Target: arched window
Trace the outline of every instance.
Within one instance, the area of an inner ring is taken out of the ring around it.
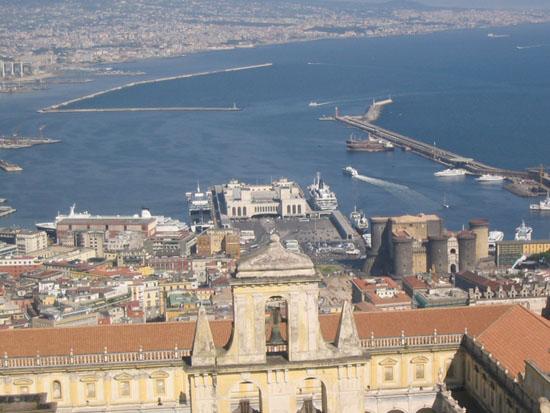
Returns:
[[[298,214],[301,214],[302,212],[301,205],[298,205]]]
[[[295,214],[296,214],[296,205],[293,205],[292,208],[292,213]]]
[[[289,205],[287,205],[287,214],[290,214],[291,212],[291,206]]]
[[[53,399],[61,399],[62,397],[62,387],[60,382],[58,381],[53,381],[52,386],[52,393]]]
[[[241,216],[241,209],[240,205],[237,209],[237,215],[240,216]]]
[[[243,208],[243,216],[247,216],[247,209],[245,205]]]
[[[232,207],[232,216],[235,216],[236,214],[236,208],[234,207]]]

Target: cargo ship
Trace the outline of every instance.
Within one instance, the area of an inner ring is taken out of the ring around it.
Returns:
[[[349,151],[376,152],[389,151],[394,151],[394,145],[390,142],[380,139],[372,138],[369,134],[369,137],[365,139],[358,139],[352,134],[346,142],[346,149]]]

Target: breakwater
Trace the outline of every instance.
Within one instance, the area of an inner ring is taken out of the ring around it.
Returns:
[[[77,109],[58,109],[40,110],[39,113],[76,113],[99,112],[127,112],[150,111],[239,111],[243,109],[236,107],[141,107],[129,107],[125,108],[99,108]]]
[[[64,102],[46,107],[37,111],[40,113],[80,112],[109,111],[117,111],[113,108],[105,109],[100,108],[93,110],[69,109],[67,106],[103,95],[109,93],[140,85],[149,84],[173,80],[180,79],[237,71],[256,69],[268,67],[272,66],[272,63],[264,63],[264,64],[245,66],[225,69],[188,74],[134,82],[108,89]],[[238,108],[194,108],[190,107],[185,109],[161,108],[122,108],[118,111],[139,110],[148,110],[152,111],[157,110],[238,110]]]
[[[469,173],[474,175],[491,174],[496,174],[511,178],[529,178],[529,173],[525,172],[498,168],[487,165],[472,158],[467,158],[460,155],[443,149],[411,138],[370,123],[365,117],[349,116],[335,116],[335,121],[342,123],[350,127],[360,130],[369,134],[374,137],[389,141],[395,145],[441,164],[450,167],[458,167],[466,169]]]

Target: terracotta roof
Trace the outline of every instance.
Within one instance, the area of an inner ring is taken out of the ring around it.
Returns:
[[[485,344],[485,349],[491,352],[493,357],[500,361],[501,365],[508,368],[510,373],[516,377],[525,370],[525,360],[532,360],[536,362],[537,366],[546,372],[550,371],[550,322],[520,305],[512,307],[499,318],[488,328],[477,337],[478,342]]]
[[[398,337],[403,330],[407,336],[418,335],[431,335],[436,327],[439,334],[462,333],[466,327],[469,334],[475,335],[487,341],[487,347],[503,347],[504,343],[516,351],[525,349],[526,345],[515,343],[525,337],[532,341],[533,349],[517,355],[503,353],[503,364],[508,363],[512,368],[512,362],[507,358],[522,359],[531,358],[539,363],[539,357],[534,357],[544,348],[548,359],[547,349],[550,345],[550,323],[520,308],[519,310],[509,305],[445,308],[386,312],[354,313],[358,331],[360,338],[369,338],[372,331],[375,337]],[[196,322],[169,322],[162,323],[31,329],[0,331],[0,354],[7,352],[9,357],[24,357],[35,356],[39,350],[41,356],[69,354],[72,347],[74,354],[104,353],[104,346],[111,352],[138,351],[140,344],[144,351],[155,350],[172,350],[177,343],[178,349],[191,349],[193,342]],[[231,334],[232,322],[227,320],[209,321],[216,346],[226,346]],[[323,336],[325,340],[333,341],[336,335],[340,314],[330,314],[319,316]],[[517,334],[502,317],[513,309],[511,325],[519,324]],[[547,364],[542,360],[539,365],[545,370],[550,371],[550,358]],[[537,333],[545,327],[544,333],[538,338]],[[480,335],[491,326],[491,330],[485,335]],[[500,338],[502,335],[511,335],[510,339]],[[531,329],[529,335],[525,330]],[[497,349],[493,354],[497,357]]]
[[[414,275],[410,275],[412,276],[407,276],[403,277],[403,283],[406,283],[412,287],[413,289],[418,288],[427,288],[428,284],[424,281],[420,279],[416,276]]]
[[[38,349],[41,356],[56,355],[69,355],[72,347],[74,354],[104,353],[104,346],[111,352],[138,351],[140,344],[144,351],[157,350],[171,350],[177,345],[179,349],[192,349],[195,331],[195,322],[168,322],[166,323],[157,323],[77,327],[49,328],[36,328],[0,331],[0,355],[7,351],[8,357],[21,357],[36,356]],[[220,320],[210,322],[213,335],[216,346],[225,346],[229,340],[232,326],[232,321]]]
[[[465,307],[435,308],[431,309],[392,311],[380,311],[364,313],[353,313],[360,338],[369,338],[372,331],[375,337],[395,337],[400,336],[402,330],[408,336],[433,334],[435,327],[439,334],[463,333],[466,327],[469,334],[478,335],[513,306],[507,305],[495,305],[493,306]],[[339,321],[339,314],[320,315],[321,327],[324,339],[328,341],[334,341]]]
[[[411,297],[402,291],[398,291],[395,295],[391,297],[383,298],[379,296],[373,291],[366,292],[366,298],[375,305],[383,307],[383,306],[402,305],[407,304],[411,305]]]

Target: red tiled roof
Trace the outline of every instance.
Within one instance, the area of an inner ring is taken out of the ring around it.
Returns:
[[[550,371],[550,322],[520,305],[512,307],[477,337],[478,342],[483,343],[486,350],[491,352],[492,356],[498,360],[502,366],[507,367],[512,375],[516,377],[525,370],[525,360],[532,360],[536,362],[537,366],[546,372]]]
[[[426,282],[418,278],[417,276],[411,275],[412,276],[407,276],[403,277],[403,283],[406,283],[412,287],[413,289],[418,288],[427,288],[428,286]]]
[[[370,338],[372,331],[375,337],[395,337],[400,336],[402,330],[408,336],[433,334],[435,328],[439,334],[463,333],[466,327],[469,334],[478,335],[513,306],[509,305],[495,305],[493,306],[465,307],[456,307],[413,310],[391,311],[380,311],[364,313],[353,313],[360,338]],[[321,328],[324,339],[331,341],[335,339],[339,319],[339,315],[326,314],[328,315],[320,315]]]
[[[405,304],[411,304],[411,297],[406,294],[406,293],[402,291],[398,291],[397,294],[391,297],[383,298],[379,296],[374,292],[369,291],[366,294],[368,300],[374,304],[378,306],[390,305]]]
[[[524,370],[525,359],[534,360],[543,371],[550,371],[550,323],[520,306],[496,305],[494,306],[464,307],[361,313],[354,314],[359,336],[364,339],[369,338],[372,332],[375,338],[400,336],[402,331],[408,336],[430,335],[437,329],[438,334],[462,333],[466,327],[470,335],[475,335],[495,357],[515,375]],[[109,352],[137,351],[141,345],[144,351],[157,350],[171,350],[177,345],[179,349],[191,349],[194,340],[195,322],[170,322],[163,323],[32,329],[24,329],[0,331],[0,355],[7,351],[8,357],[35,357],[39,349],[41,356],[69,354],[72,348],[74,354],[103,353],[106,346]],[[226,320],[210,321],[215,346],[221,347],[227,344],[231,334],[232,322]],[[329,314],[319,316],[322,334],[325,340],[334,341],[337,331],[340,314]],[[280,328],[285,331],[283,322]]]

